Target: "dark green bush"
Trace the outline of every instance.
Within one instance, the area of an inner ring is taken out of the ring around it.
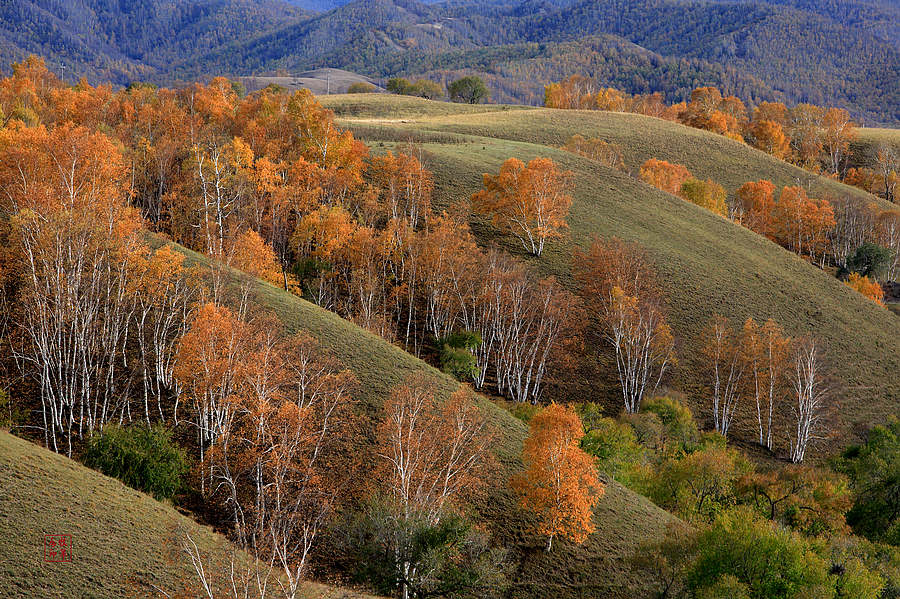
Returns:
[[[900,546],[900,477],[900,419],[891,416],[885,424],[873,427],[868,433],[864,444],[848,447],[835,462],[835,470],[847,475],[855,495],[854,505],[847,514],[847,522],[856,534],[874,541]]]
[[[888,248],[867,242],[857,248],[853,254],[848,258],[846,269],[840,273],[843,274],[857,273],[861,276],[865,276],[880,281],[886,272],[888,267],[893,259],[893,252]]]
[[[89,441],[84,459],[86,465],[121,481],[128,486],[152,495],[158,499],[168,499],[180,490],[182,478],[188,468],[183,451],[172,441],[170,432],[159,426],[151,427],[141,424],[126,426],[108,425],[101,434],[94,435]]]
[[[482,343],[482,339],[477,333],[469,331],[463,331],[452,334],[445,338],[437,341],[440,348],[440,364],[443,371],[453,375],[458,379],[462,381],[475,379],[480,373],[476,359],[472,352]]]

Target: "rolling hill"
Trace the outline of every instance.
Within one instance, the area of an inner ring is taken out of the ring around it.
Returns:
[[[773,317],[793,335],[815,334],[826,342],[834,371],[841,380],[843,392],[833,437],[826,454],[845,444],[848,438],[896,412],[900,385],[896,375],[900,362],[900,322],[893,313],[866,300],[830,275],[750,231],[624,174],[557,149],[575,132],[624,145],[627,166],[634,170],[650,156],[685,164],[697,177],[714,179],[732,192],[745,181],[769,178],[779,186],[804,183],[814,192],[886,204],[859,190],[825,178],[811,177],[808,173],[727,138],[658,119],[629,114],[541,109],[479,111],[477,107],[462,107],[420,100],[368,95],[321,98],[324,104],[336,111],[340,122],[362,138],[386,145],[420,141],[435,177],[439,205],[463,202],[480,186],[480,173],[495,171],[510,155],[526,160],[536,156],[549,156],[575,173],[574,203],[569,217],[570,235],[562,242],[551,244],[541,259],[530,259],[533,267],[573,287],[570,265],[572,247],[587,245],[594,235],[616,236],[643,244],[650,252],[663,278],[682,361],[672,383],[687,393],[700,420],[706,417],[697,339],[715,311],[739,322],[751,316],[759,322]],[[615,413],[619,408],[613,383],[592,366],[592,351],[577,376],[555,391],[571,399],[602,401]],[[497,243],[512,253],[522,254],[513,242],[498,236],[483,222],[474,218],[471,224],[482,244]]]
[[[61,596],[70,591],[104,598],[148,594],[151,585],[169,589],[192,574],[177,544],[186,529],[206,552],[228,547],[224,539],[148,497],[80,465],[6,433],[0,432],[0,555],[12,558],[0,560],[0,588],[15,589],[26,595]],[[506,481],[521,468],[520,454],[527,427],[488,399],[478,400],[491,427],[499,433],[494,450],[500,467],[474,506],[479,524],[488,528],[497,542],[510,549],[510,597],[630,597],[646,584],[631,568],[630,559],[640,544],[659,536],[669,526],[680,521],[647,500],[610,480],[593,516],[598,531],[582,546],[561,541],[551,554],[545,553],[543,540],[529,532]],[[423,373],[433,382],[435,391],[445,398],[457,388],[456,381],[376,336],[323,309],[261,281],[257,284],[254,299],[257,307],[275,313],[288,331],[307,331],[354,372],[360,383],[354,396],[368,434],[374,431],[381,407],[393,387],[412,373]],[[71,533],[77,543],[74,564],[58,564],[42,569],[40,540],[43,534]],[[193,263],[207,264],[207,258],[183,249]],[[360,452],[372,451],[372,437],[359,440]],[[328,597],[356,597],[330,593]]]

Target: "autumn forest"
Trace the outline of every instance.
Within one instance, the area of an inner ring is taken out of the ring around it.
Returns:
[[[896,340],[900,266],[899,138],[860,127],[846,108],[764,101],[749,104],[712,86],[699,86],[681,103],[667,103],[662,93],[629,94],[577,74],[546,84],[543,109],[485,104],[491,87],[471,74],[447,85],[450,102],[414,97],[445,93],[441,82],[395,82],[392,92],[321,97],[273,84],[249,93],[239,81],[220,76],[177,85],[68,83],[31,55],[0,81],[0,432],[42,446],[41,460],[67,460],[85,477],[104,475],[146,495],[180,522],[147,545],[165,557],[96,576],[102,583],[54,571],[87,594],[114,583],[102,596],[229,597],[432,597],[887,598],[900,596],[900,424],[894,387],[855,371],[876,367],[858,345],[894,361],[898,347],[854,334],[864,325]],[[807,292],[842,304],[842,313],[777,288],[696,308],[702,286],[673,282],[671,257],[626,226],[609,235],[584,227],[580,214],[603,207],[584,198],[607,185],[634,193],[605,192],[661,221],[676,213],[710,241],[688,248],[699,256],[732,239],[749,255],[776,256],[763,267],[719,264],[743,279],[789,272]],[[666,126],[686,150],[637,154],[627,140],[578,123],[610,123],[631,132]],[[692,146],[718,144],[757,167],[714,171],[691,159]],[[25,597],[58,588],[10,566],[0,583]],[[95,541],[77,532],[72,564],[110,561]],[[493,119],[537,118],[520,133],[492,134]],[[14,469],[34,462],[0,457],[0,484],[16,489]],[[835,326],[827,331],[801,324],[809,313]],[[26,497],[0,489],[0,511]],[[40,541],[3,532],[37,555]]]

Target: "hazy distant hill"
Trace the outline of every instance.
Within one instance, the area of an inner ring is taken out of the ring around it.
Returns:
[[[371,79],[346,70],[329,68],[324,68],[303,72],[291,77],[277,76],[261,76],[241,77],[240,81],[244,84],[247,90],[252,92],[273,84],[289,90],[308,89],[317,95],[338,94],[346,93],[349,87],[355,83],[366,83],[378,86]]]

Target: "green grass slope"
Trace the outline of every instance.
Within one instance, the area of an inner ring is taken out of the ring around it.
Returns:
[[[184,583],[193,584],[195,576],[187,556],[182,553],[181,544],[185,534],[190,534],[204,556],[216,556],[219,567],[229,563],[232,547],[224,537],[180,514],[172,508],[76,462],[0,430],[0,597],[64,598],[77,597],[112,598],[158,596],[157,589],[170,594],[185,591]],[[71,562],[46,563],[43,554],[44,534],[70,534],[74,553]],[[304,590],[304,597],[327,597],[337,599],[364,599],[361,594],[309,583]]]
[[[887,204],[856,188],[806,171],[746,145],[716,134],[665,120],[629,113],[532,108],[524,111],[519,107],[496,105],[472,106],[430,101],[418,98],[383,95],[320,96],[321,103],[334,111],[344,124],[354,129],[363,125],[390,127],[399,138],[407,131],[452,133],[560,147],[575,133],[620,144],[623,148],[627,167],[635,173],[644,161],[651,157],[685,165],[697,178],[710,178],[724,186],[731,196],[744,182],[766,178],[778,187],[801,184],[812,187],[813,193],[833,197],[850,197]],[[888,132],[896,130],[862,130],[861,139],[867,131]]]
[[[575,173],[575,198],[569,219],[569,237],[551,244],[542,258],[530,260],[542,273],[555,275],[565,284],[571,285],[570,258],[573,247],[588,245],[593,235],[620,237],[643,244],[651,252],[664,281],[682,361],[674,383],[690,394],[697,416],[704,418],[708,410],[700,382],[697,339],[715,311],[739,322],[750,316],[760,322],[773,317],[792,334],[814,334],[825,340],[844,392],[830,449],[835,449],[863,428],[899,411],[900,321],[893,313],[864,299],[831,276],[752,232],[619,172],[555,148],[575,133],[622,143],[631,168],[654,156],[685,164],[698,176],[714,178],[732,191],[745,181],[766,178],[780,185],[790,184],[807,173],[724,137],[656,119],[628,114],[537,109],[524,111],[461,112],[451,116],[430,116],[431,106],[444,113],[448,105],[419,101],[420,114],[411,116],[408,101],[403,107],[406,122],[382,120],[373,130],[373,117],[359,133],[380,140],[422,138],[429,168],[435,172],[438,205],[463,202],[480,186],[481,172],[495,172],[507,157],[549,156]],[[576,398],[604,401],[617,410],[615,390],[599,382],[598,373],[586,367],[576,386]],[[875,202],[873,196],[823,177],[813,181],[813,189]],[[480,220],[472,220],[473,228],[483,243],[499,243],[511,251],[522,253],[509,239],[500,238]],[[369,96],[373,114],[386,115],[389,97]],[[327,97],[322,102],[343,116],[344,97]],[[353,98],[355,118],[365,118],[360,97]],[[453,140],[435,140],[436,133],[457,135]],[[353,118],[343,117],[345,124],[355,128]],[[746,429],[737,435],[751,436]]]

